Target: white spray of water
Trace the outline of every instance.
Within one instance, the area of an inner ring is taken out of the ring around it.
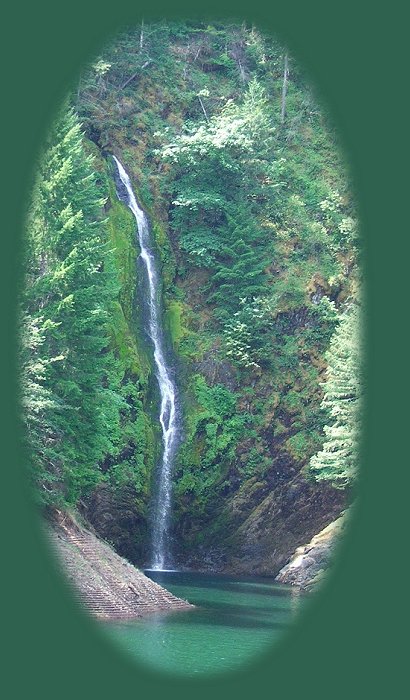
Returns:
[[[152,541],[152,555],[151,570],[163,570],[167,564],[167,541],[171,503],[172,477],[172,465],[178,438],[176,403],[176,389],[165,360],[160,318],[160,304],[158,298],[158,279],[153,255],[150,249],[150,233],[147,217],[136,201],[129,177],[124,168],[117,158],[113,156],[115,162],[117,166],[119,176],[129,197],[126,202],[136,218],[141,257],[146,269],[149,291],[148,310],[149,308],[148,327],[149,335],[153,343],[155,365],[161,400],[159,420],[162,427],[163,449],[159,471],[159,481],[154,510]]]

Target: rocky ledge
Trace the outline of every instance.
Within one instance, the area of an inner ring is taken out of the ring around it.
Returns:
[[[316,588],[332,564],[335,549],[347,521],[346,511],[336,520],[331,523],[312,538],[308,544],[298,547],[290,560],[280,571],[275,580],[280,583],[291,584],[305,591],[311,591]]]
[[[142,617],[150,613],[169,612],[194,608],[191,604],[176,597],[146,576],[83,525],[78,523],[72,515],[58,511],[54,516],[51,524],[48,528],[51,545],[73,590],[74,597],[93,615],[103,620],[128,620]]]

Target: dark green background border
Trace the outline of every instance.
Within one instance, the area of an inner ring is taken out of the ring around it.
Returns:
[[[408,433],[405,409],[406,346],[400,334],[408,322],[407,315],[400,315],[399,300],[407,298],[408,225],[406,219],[405,111],[402,96],[407,91],[405,22],[399,1],[377,6],[371,2],[288,1],[273,2],[269,9],[259,0],[241,4],[229,0],[209,1],[197,7],[192,2],[155,0],[113,0],[109,5],[93,0],[72,0],[62,3],[38,0],[27,6],[14,2],[3,14],[2,64],[2,172],[3,177],[1,302],[4,306],[2,325],[6,341],[2,341],[2,475],[6,481],[2,488],[3,586],[2,638],[9,652],[2,659],[9,688],[5,698],[92,698],[174,695],[199,698],[233,693],[237,697],[270,695],[288,699],[313,695],[317,698],[400,697],[396,686],[406,666],[397,641],[409,585],[404,570],[407,558],[402,514],[406,512],[408,472],[399,440]],[[327,101],[350,156],[367,248],[365,267],[369,313],[367,336],[369,387],[360,504],[333,577],[318,600],[280,646],[249,673],[200,681],[166,681],[137,668],[101,638],[96,626],[78,615],[43,547],[38,524],[29,502],[16,429],[16,388],[14,370],[14,326],[18,240],[36,150],[59,97],[64,94],[86,56],[123,23],[137,21],[143,12],[145,17],[183,15],[234,16],[253,20],[262,29],[274,31],[312,75]]]

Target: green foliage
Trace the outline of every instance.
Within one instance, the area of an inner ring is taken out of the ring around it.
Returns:
[[[135,259],[134,228],[123,205],[112,199],[108,220],[102,218],[102,207],[105,201],[94,171],[92,157],[86,153],[78,121],[71,109],[64,108],[49,136],[40,162],[27,225],[26,283],[22,296],[23,315],[21,324],[22,404],[29,455],[40,500],[47,503],[76,502],[92,490],[104,477],[101,465],[108,460],[120,459],[130,438],[130,425],[136,424],[132,440],[138,440],[138,448],[125,450],[133,456],[134,479],[146,471],[148,439],[141,400],[123,380],[129,372],[137,378],[141,373],[141,363],[135,342],[130,332],[135,281]]]
[[[224,318],[238,308],[240,297],[251,297],[265,292],[266,276],[265,269],[268,265],[270,248],[262,245],[266,237],[254,216],[254,201],[260,193],[271,186],[261,182],[272,170],[272,165],[265,162],[260,150],[260,142],[268,149],[273,134],[266,107],[267,101],[263,88],[255,81],[250,83],[240,106],[229,100],[221,110],[206,123],[186,127],[186,131],[162,149],[160,156],[174,165],[174,193],[172,216],[172,228],[177,233],[181,249],[187,253],[192,264],[208,268],[211,273],[206,288],[208,300],[216,304],[218,317]]]
[[[115,369],[108,351],[107,315],[110,302],[119,292],[113,274],[113,262],[107,243],[106,226],[101,214],[104,201],[93,171],[91,157],[87,156],[83,148],[80,126],[73,112],[65,107],[50,133],[40,163],[27,226],[28,247],[32,254],[27,263],[27,281],[23,296],[24,311],[31,331],[31,341],[24,343],[28,332],[22,334],[24,348],[30,345],[37,369],[37,384],[49,399],[42,409],[44,422],[50,428],[43,433],[30,427],[29,403],[32,412],[35,383],[27,381],[30,373],[23,373],[24,414],[39,492],[45,501],[63,498],[75,502],[80,492],[89,490],[99,479],[98,464],[106,452],[114,450],[119,437],[119,414],[122,401],[115,388]],[[41,327],[35,326],[41,318]],[[47,482],[55,482],[51,488]]]
[[[310,460],[310,470],[315,479],[331,481],[335,485],[342,488],[352,483],[356,476],[358,465],[363,389],[360,314],[360,310],[357,304],[352,304],[343,317],[331,341],[327,358],[328,364],[322,406],[328,414],[330,421],[324,428],[325,438],[323,449]]]
[[[53,483],[59,479],[60,473],[56,470],[50,471],[47,467],[53,457],[53,449],[56,442],[56,429],[53,423],[52,414],[60,408],[60,403],[46,382],[48,368],[51,363],[61,361],[63,356],[48,357],[44,351],[44,346],[47,330],[50,326],[50,322],[44,322],[43,317],[31,317],[25,312],[20,321],[21,401],[30,465],[34,473],[34,477],[41,486],[40,499],[47,502],[48,496],[53,491]]]
[[[240,366],[258,369],[263,365],[268,365],[272,354],[272,348],[266,338],[269,331],[273,328],[272,308],[269,300],[257,298],[249,302],[243,297],[240,301],[241,306],[239,311],[235,312],[232,319],[225,322],[223,331],[227,357]]]
[[[129,209],[117,199],[113,181],[110,185],[110,207],[107,220],[109,239],[112,245],[112,250],[116,272],[120,286],[120,291],[118,299],[124,312],[128,324],[132,318],[133,301],[135,292],[136,261],[137,257],[135,243],[135,221]]]
[[[201,375],[196,375],[192,378],[191,387],[193,395],[187,418],[187,429],[185,437],[185,448],[180,455],[176,483],[176,495],[185,503],[185,507],[190,513],[192,508],[199,514],[209,507],[208,497],[214,487],[222,482],[231,461],[235,454],[237,443],[247,421],[247,416],[237,411],[237,396],[222,385],[209,386]]]

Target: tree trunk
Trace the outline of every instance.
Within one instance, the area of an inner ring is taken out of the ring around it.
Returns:
[[[209,119],[205,108],[202,100],[200,96],[198,94],[198,98],[202,109],[205,116],[207,122],[209,122]]]
[[[149,59],[140,68],[129,78],[120,86],[120,89],[124,89],[128,84],[138,76],[141,71],[149,65],[152,61],[153,60]]]
[[[283,84],[282,91],[281,114],[281,121],[282,125],[285,121],[286,111],[286,106],[287,86],[289,70],[288,65],[288,55],[289,54],[285,53],[284,61],[284,65]]]
[[[143,18],[141,22],[140,39],[139,45],[140,47],[140,51],[142,51],[144,42],[144,21]]]

